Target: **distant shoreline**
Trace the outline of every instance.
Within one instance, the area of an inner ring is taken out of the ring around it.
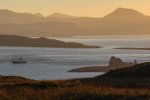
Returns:
[[[150,50],[150,48],[113,48],[116,49],[120,49],[133,50]]]
[[[73,39],[71,38],[76,39],[114,39],[118,38],[116,39],[123,38],[149,38],[150,36],[150,35],[97,35],[95,36],[90,35],[86,36],[53,36],[49,37],[49,36],[46,38],[50,39],[54,38],[52,39]],[[31,36],[30,38],[41,38],[39,37],[35,37]]]
[[[41,47],[56,48],[100,48],[100,46],[85,45],[85,44],[74,42],[66,42],[59,40],[53,39],[49,39],[44,37],[36,38],[31,38],[23,36],[11,35],[0,35],[0,46],[4,46],[17,47]]]

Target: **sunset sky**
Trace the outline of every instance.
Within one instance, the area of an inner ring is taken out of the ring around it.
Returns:
[[[85,16],[96,17],[100,17],[105,15],[111,12],[115,9],[119,7],[127,8],[131,8],[139,11],[145,14],[146,15],[150,15],[150,0],[0,0],[0,9],[7,9],[12,10],[18,12],[26,12],[35,13],[39,13],[39,12],[46,16],[50,14],[58,12],[67,14],[77,16]]]

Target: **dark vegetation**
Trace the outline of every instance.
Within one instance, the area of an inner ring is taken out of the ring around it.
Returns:
[[[62,48],[99,48],[99,46],[90,46],[79,43],[71,42],[65,42],[53,39],[43,38],[45,37],[35,38],[34,39],[32,38],[22,36],[10,35],[0,35],[0,46],[12,46],[27,47],[47,47]]]
[[[150,69],[150,63],[143,63],[145,64],[134,65],[136,66],[115,70],[109,71],[109,72],[103,75],[93,78],[75,79],[69,80],[49,81],[40,81],[32,80],[20,77],[10,76],[1,76],[0,79],[0,100],[149,100],[150,96],[150,73],[149,75]]]

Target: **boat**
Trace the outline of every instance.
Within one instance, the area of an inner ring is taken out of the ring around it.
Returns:
[[[27,60],[22,58],[21,56],[19,59],[15,60],[12,61],[13,64],[24,64],[29,62]]]

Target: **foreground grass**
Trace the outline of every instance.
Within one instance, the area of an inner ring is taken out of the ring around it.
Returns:
[[[85,86],[81,87],[69,88],[51,89],[42,89],[22,88],[20,90],[20,88],[13,90],[4,90],[0,92],[0,98],[4,100],[9,100],[7,99],[14,100],[49,100],[90,100],[107,99],[127,99],[141,99],[149,99],[150,91],[149,89],[132,89],[112,88],[96,87]]]
[[[42,81],[30,80],[25,78],[12,76],[8,76],[6,77],[0,76],[0,100],[149,100],[150,98],[150,63],[146,63],[137,65],[131,67],[114,70],[111,71],[103,75],[92,78],[76,79],[72,80],[54,81]]]
[[[54,81],[39,81],[31,80],[19,77],[1,77],[0,80],[0,100],[109,100],[107,99],[114,100],[126,100],[130,99],[139,100],[149,100],[150,96],[150,87],[145,82],[149,80],[145,79],[145,81],[141,87],[141,88],[136,87],[132,87],[129,85],[125,85],[122,87],[116,85],[116,82],[114,85],[110,85],[109,86],[109,82],[112,82],[112,84],[115,83],[112,81],[118,82],[121,82],[120,78],[118,81],[117,80],[111,80],[111,81],[100,79],[102,80],[92,79],[78,79],[74,80]],[[121,81],[124,82],[123,80]]]

